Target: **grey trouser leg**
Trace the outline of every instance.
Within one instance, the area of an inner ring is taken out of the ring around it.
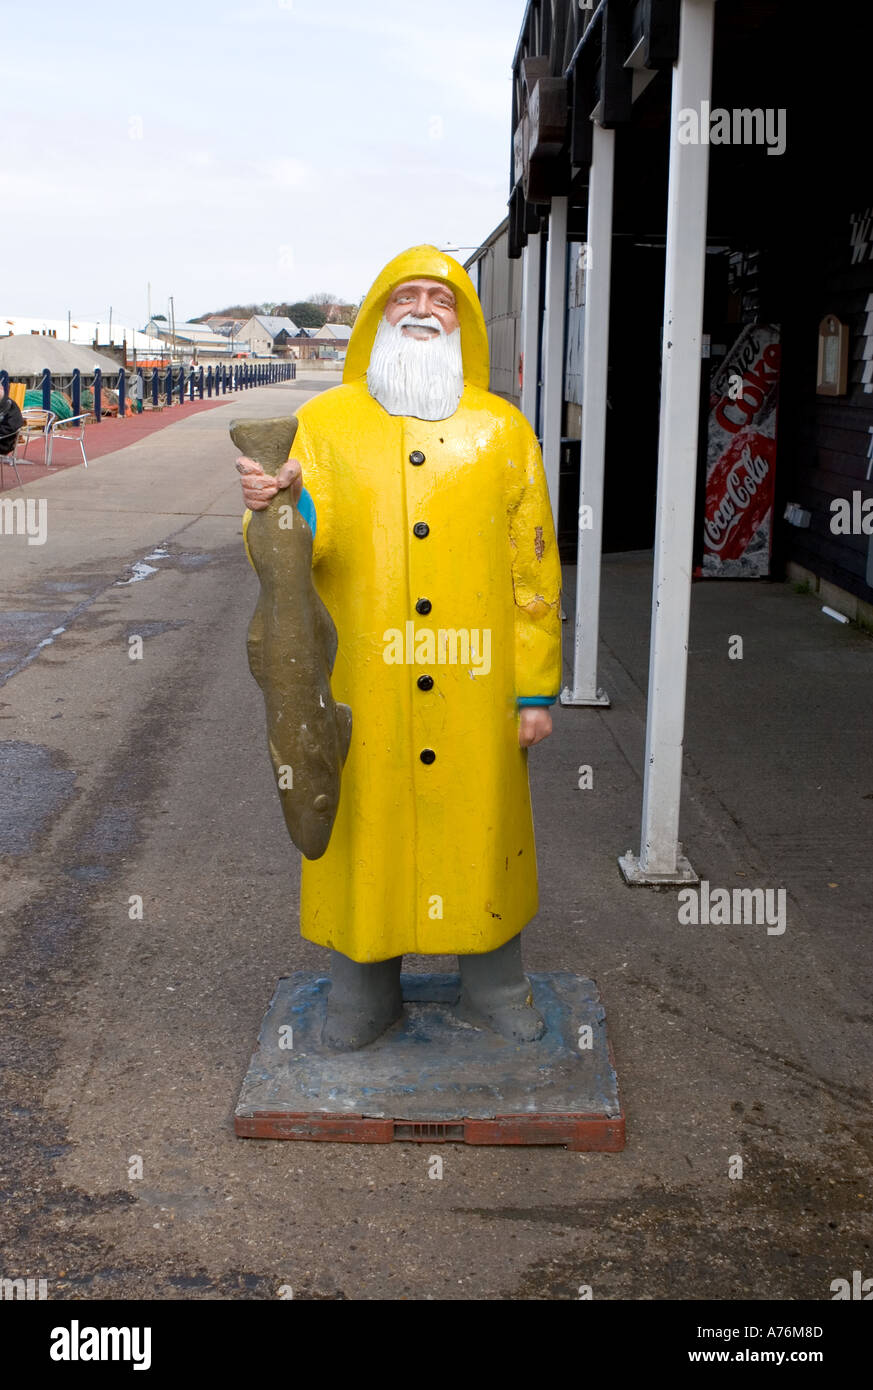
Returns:
[[[499,948],[486,953],[474,955],[462,955],[458,957],[463,991],[469,995],[472,1002],[486,1002],[490,1008],[514,1004],[524,1004],[530,992],[530,984],[522,968],[521,937],[520,933]]]
[[[479,955],[462,955],[458,957],[461,982],[461,993],[457,1013],[466,1020],[490,1028],[505,1037],[518,1041],[533,1041],[543,1035],[544,1027],[540,1014],[532,1007],[530,983],[523,971],[521,951],[521,933],[499,948]]]
[[[362,1047],[373,1041],[397,1020],[402,1010],[400,979],[402,956],[376,963],[359,963],[334,950],[330,952],[331,989],[329,994],[323,1038],[330,1046],[348,1050]]]

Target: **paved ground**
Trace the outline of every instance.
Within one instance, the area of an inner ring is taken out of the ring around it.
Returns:
[[[200,412],[214,408],[222,402],[212,399],[190,401],[186,399],[183,403],[122,418],[104,417],[99,423],[93,420],[85,426],[85,455],[90,462],[104,455],[118,452],[156,432]],[[55,469],[82,466],[81,454],[78,444],[72,439],[65,443],[61,434],[57,438],[51,468],[45,467],[43,440],[34,438],[29,444],[26,458],[17,464],[22,486],[27,487],[52,473]],[[0,491],[19,487],[12,465],[4,460],[0,476]],[[242,399],[242,392],[222,399],[229,401]]]
[[[830,1298],[831,1280],[873,1270],[870,1248],[870,857],[873,780],[869,702],[873,641],[821,616],[816,600],[780,585],[726,583],[695,586],[683,840],[696,869],[713,884],[788,888],[788,929],[679,925],[675,893],[625,887],[615,856],[638,845],[650,583],[648,555],[606,559],[601,681],[614,700],[610,711],[558,710],[555,737],[531,755],[543,910],[526,935],[529,967],[579,969],[602,985],[628,1120],[628,1148],[620,1155],[443,1146],[444,1178],[430,1180],[427,1145],[371,1147],[243,1141],[233,1137],[231,1115],[264,1008],[280,973],[322,967],[322,953],[296,934],[297,867],[281,823],[264,745],[262,702],[246,668],[244,639],[257,585],[241,551],[239,494],[226,423],[242,406],[238,399],[25,491],[49,499],[47,544],[1,535],[4,575],[0,691],[0,794],[3,1108],[0,1135],[0,1275],[48,1277],[50,1297],[272,1297],[287,1283],[298,1298],[571,1299],[587,1283],[597,1298]],[[246,411],[268,415],[295,407],[313,386],[304,379],[247,393]],[[744,661],[728,660],[729,635],[744,635]],[[129,660],[129,635],[144,636],[144,660]],[[594,788],[578,790],[580,765],[593,765]],[[123,583],[159,547],[142,582]],[[143,898],[144,920],[130,920],[131,896]],[[743,1157],[743,1178],[728,1178],[733,1155]]]

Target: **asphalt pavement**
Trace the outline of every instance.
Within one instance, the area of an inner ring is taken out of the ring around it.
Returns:
[[[47,1278],[50,1298],[270,1298],[367,1299],[577,1299],[583,1285],[598,1299],[831,1298],[830,1281],[873,1272],[870,1253],[870,911],[873,808],[872,638],[824,617],[816,600],[786,584],[715,582],[694,585],[682,840],[696,871],[713,885],[786,888],[786,928],[681,924],[675,892],[625,886],[616,857],[639,846],[651,567],[648,553],[606,557],[600,680],[613,701],[610,710],[555,709],[555,735],[531,754],[542,911],[524,935],[528,967],[590,974],[601,987],[628,1125],[622,1154],[578,1154],[555,1148],[301,1143],[236,1139],[231,1117],[264,1011],[280,974],[324,968],[324,954],[297,934],[298,860],[283,827],[265,744],[262,699],[247,669],[244,638],[258,587],[242,550],[239,486],[226,427],[235,414],[283,414],[335,379],[321,375],[253,390],[94,461],[3,494],[46,501],[44,544],[0,534],[0,985],[3,1094],[0,1128],[0,1276]],[[743,661],[729,659],[729,638],[743,635]],[[579,788],[581,766],[592,767],[593,787]]]

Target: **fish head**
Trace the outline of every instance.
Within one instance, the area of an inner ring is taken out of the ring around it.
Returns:
[[[306,858],[316,860],[325,852],[331,836],[339,801],[342,771],[349,744],[350,730],[350,713],[346,706],[337,706],[322,694],[315,705],[307,712],[307,723],[300,726],[297,738],[296,766],[293,770],[293,786],[279,790],[283,813],[290,836]],[[271,742],[271,751],[274,767],[278,766],[278,753]]]

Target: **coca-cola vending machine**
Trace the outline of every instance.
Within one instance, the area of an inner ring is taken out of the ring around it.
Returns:
[[[704,577],[761,577],[769,575],[774,497],[778,394],[780,370],[780,327],[772,324],[751,324],[744,326],[711,376],[708,420],[702,561],[695,574]]]

